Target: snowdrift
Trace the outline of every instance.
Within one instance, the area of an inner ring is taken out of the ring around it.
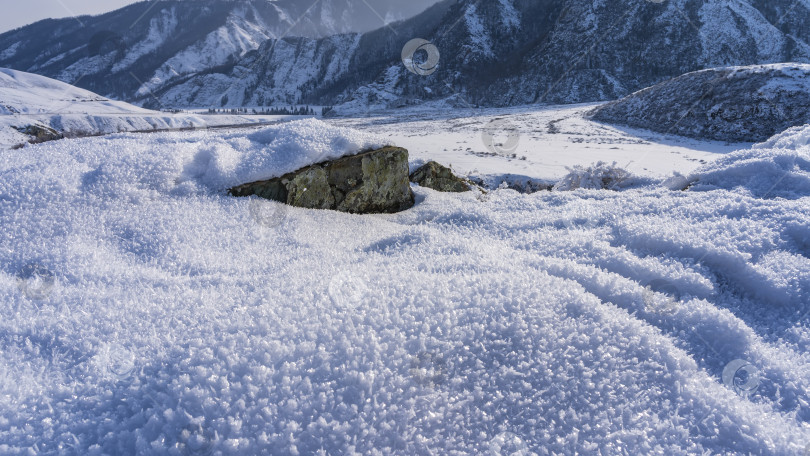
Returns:
[[[778,198],[798,199],[810,196],[810,124],[800,127],[795,127],[777,135],[763,143],[755,145],[750,149],[736,152],[723,157],[695,171],[688,180],[692,190],[707,190],[722,189],[737,190],[757,198]]]
[[[674,192],[659,188],[607,191],[538,192],[528,196],[509,190],[444,194],[414,186],[418,205],[401,214],[365,216],[293,208],[249,198],[231,198],[219,190],[237,179],[267,177],[321,158],[338,156],[376,143],[374,137],[309,121],[263,129],[249,136],[209,131],[146,135],[123,134],[48,143],[3,152],[0,177],[0,454],[513,454],[800,454],[810,443],[810,326],[810,221],[807,199],[762,199],[723,189],[706,192]]]

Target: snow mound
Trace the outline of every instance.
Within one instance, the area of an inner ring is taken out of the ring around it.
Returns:
[[[334,159],[387,145],[385,140],[370,134],[347,128],[331,126],[316,119],[307,119],[265,128],[250,134],[233,133],[214,137],[194,153],[193,161],[186,166],[180,182],[195,181],[211,189],[218,191],[241,184],[280,176],[312,164]]]
[[[416,187],[418,205],[403,213],[366,216],[289,207],[253,198],[232,198],[216,190],[232,181],[267,176],[373,144],[375,139],[308,120],[267,128],[251,134],[206,131],[141,135],[129,133],[46,143],[4,152],[0,163],[0,438],[0,454],[315,455],[388,454],[800,454],[810,443],[810,326],[810,218],[805,200],[761,200],[732,192],[671,192],[661,188],[606,192],[538,192],[527,196],[511,190],[446,194]]]
[[[795,127],[775,136],[763,143],[755,145],[750,149],[738,151],[722,157],[696,170],[687,180],[692,182],[691,189],[696,190],[733,189],[758,198],[782,198],[795,199],[810,196],[810,124],[802,127]]]
[[[775,135],[766,141],[762,143],[751,146],[755,149],[775,149],[798,150],[810,150],[810,124],[806,125],[798,126],[789,129],[781,133]]]

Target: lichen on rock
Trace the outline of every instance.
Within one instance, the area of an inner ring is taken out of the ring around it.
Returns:
[[[465,192],[471,190],[470,183],[466,180],[453,174],[450,169],[434,161],[430,161],[414,171],[409,177],[410,181],[427,188],[442,192]]]
[[[63,139],[64,135],[52,128],[41,124],[32,124],[22,127],[13,127],[19,132],[32,137],[29,141],[31,143],[40,143],[55,140]]]
[[[391,213],[405,210],[413,206],[415,199],[408,180],[408,153],[405,149],[394,147],[383,148],[312,165],[277,178],[244,184],[230,189],[230,194],[237,196],[247,196],[254,195],[299,207],[315,209],[330,209],[346,212],[363,214],[368,213]]]

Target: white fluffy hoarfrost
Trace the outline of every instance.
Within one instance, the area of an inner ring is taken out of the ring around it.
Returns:
[[[553,189],[560,191],[567,191],[579,189],[604,189],[617,190],[627,185],[632,176],[628,171],[618,166],[616,162],[609,164],[601,161],[587,167],[578,165],[568,169],[568,174],[562,178],[559,182],[554,185]]]
[[[738,151],[723,157],[695,171],[690,180],[698,182],[691,187],[696,190],[710,190],[719,188],[734,189],[759,198],[803,198],[810,194],[810,125],[793,128],[747,150]]]
[[[761,199],[733,188],[705,192],[674,192],[659,188],[612,191],[539,192],[528,196],[509,190],[444,194],[416,187],[417,206],[400,214],[363,216],[287,207],[250,198],[228,198],[221,189],[238,179],[282,173],[304,161],[335,156],[375,142],[364,135],[303,122],[251,133],[128,134],[48,143],[0,153],[0,187],[0,454],[450,454],[701,454],[800,454],[810,443],[810,355],[810,218],[807,194],[793,199]]]
[[[193,186],[200,184],[215,190],[223,190],[244,183],[277,177],[315,163],[386,146],[385,139],[343,127],[330,126],[315,118],[287,123],[246,134],[242,132],[220,135],[211,135],[202,148],[192,139],[190,146],[194,151],[192,161],[186,164],[178,182]]]

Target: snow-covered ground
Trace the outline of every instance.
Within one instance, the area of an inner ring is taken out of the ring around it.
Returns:
[[[259,123],[263,124],[286,120],[289,116],[207,115],[200,114],[166,113],[140,108],[127,103],[107,99],[96,94],[59,81],[25,72],[0,68],[0,150],[23,144],[31,138],[17,130],[33,124],[49,127],[69,137],[105,134],[127,131],[141,131],[215,127]]]
[[[519,180],[523,177],[554,182],[567,174],[568,168],[578,165],[583,166],[600,161],[614,162],[639,176],[659,177],[676,172],[687,173],[730,152],[750,145],[700,141],[641,130],[607,125],[592,121],[583,116],[596,105],[536,106],[490,109],[469,109],[447,106],[439,102],[438,106],[390,111],[365,113],[358,117],[329,119],[329,123],[348,126],[380,134],[390,141],[408,149],[412,158],[419,160],[436,160],[463,174],[494,179]]]
[[[417,120],[371,126],[382,138],[309,120],[248,131],[120,134],[47,143],[3,152],[0,167],[0,448],[2,454],[637,454],[803,454],[810,446],[810,146],[810,127],[793,130],[751,150],[721,155],[724,145],[679,142],[647,145],[630,141],[636,134],[590,125],[594,134],[576,134],[582,121],[570,116],[555,124],[563,133],[550,135],[547,119],[557,120],[561,111],[516,115],[521,133],[533,127],[548,143],[521,141],[526,161],[471,156],[478,120],[447,120],[432,127]],[[629,169],[661,176],[677,168],[692,191],[671,191],[650,177],[648,185],[621,191],[576,190],[521,194],[511,190],[443,194],[415,186],[417,206],[400,214],[363,216],[288,207],[264,200],[227,197],[222,190],[233,183],[277,175],[303,164],[386,143],[409,146],[417,159],[451,159],[455,167],[484,174],[514,172],[541,178],[561,177],[563,166],[601,159],[632,162]],[[721,158],[698,170],[694,160]],[[599,137],[617,141],[608,145],[588,141]],[[432,155],[430,144],[448,145]],[[364,121],[331,121],[362,126]]]

